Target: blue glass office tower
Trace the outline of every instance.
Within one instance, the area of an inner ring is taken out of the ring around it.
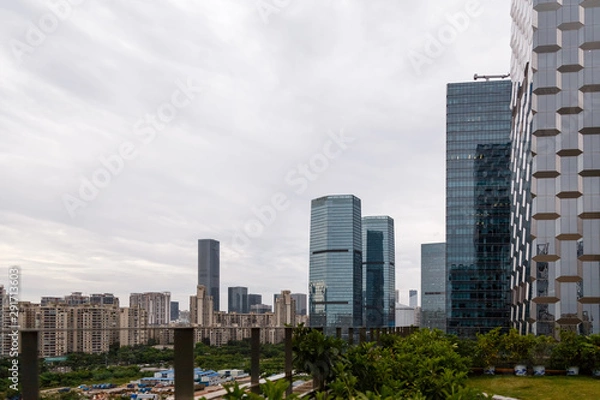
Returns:
[[[363,266],[363,275],[365,303],[365,326],[370,327],[395,327],[395,257],[394,220],[388,216],[364,216],[362,220]]]
[[[214,311],[220,311],[220,245],[219,241],[212,239],[202,239],[198,241],[198,285],[202,285],[206,287],[210,296],[212,295]]]
[[[511,112],[510,107],[512,85],[509,80],[490,81],[449,84],[447,88],[447,154],[446,259],[448,275],[447,298],[447,332],[465,337],[472,337],[478,332],[484,332],[499,326],[508,329],[510,313],[510,191],[511,182],[510,155]]]
[[[421,291],[422,295],[421,308],[421,327],[446,331],[446,253],[446,243],[421,244]]]
[[[228,287],[228,312],[231,313],[235,312],[238,313],[249,313],[248,294],[248,287]]]
[[[311,203],[310,246],[309,291],[309,323],[311,327],[360,327],[363,321],[362,281],[362,261],[361,200],[352,195],[333,195],[314,199]]]

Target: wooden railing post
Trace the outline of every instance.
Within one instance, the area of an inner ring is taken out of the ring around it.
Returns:
[[[39,379],[38,352],[38,338],[39,334],[37,330],[23,330],[20,332],[21,340],[21,359],[22,365],[14,364],[10,366],[17,365],[16,379],[21,382],[22,389],[23,400],[39,400],[39,388],[40,384]],[[10,378],[15,376],[9,367],[9,382],[13,382]],[[15,341],[19,339],[16,337],[11,340]],[[21,374],[19,373],[19,366]]]
[[[194,328],[175,328],[174,335],[174,362],[175,384],[175,398],[179,400],[194,400],[194,342],[193,338],[194,334]]]
[[[260,328],[254,326],[251,330],[251,392],[258,394],[260,393],[259,381],[260,367]]]
[[[285,327],[285,348],[284,346],[285,353],[285,367],[284,365],[286,379],[288,383],[288,387],[286,391],[286,395],[292,394],[293,387],[292,386],[293,381],[292,370],[292,361],[293,355],[292,348],[292,344],[293,328],[289,327]]]
[[[354,343],[354,328],[350,327],[348,329],[348,343],[349,345],[353,345]]]

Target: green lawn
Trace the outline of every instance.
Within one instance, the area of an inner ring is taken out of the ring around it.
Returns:
[[[467,386],[479,389],[489,394],[495,394],[512,397],[522,400],[553,400],[576,399],[591,399],[595,400],[600,399],[600,379],[594,378],[587,376],[578,376],[574,377],[568,376],[523,377],[509,376],[475,376],[469,378],[467,382]]]

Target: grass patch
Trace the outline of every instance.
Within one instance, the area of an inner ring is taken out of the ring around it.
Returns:
[[[576,399],[596,399],[600,398],[600,380],[596,378],[585,376],[553,376],[535,377],[531,376],[527,377],[507,376],[474,376],[467,379],[467,386],[481,390],[489,394],[495,394],[517,398],[521,400],[553,400]]]

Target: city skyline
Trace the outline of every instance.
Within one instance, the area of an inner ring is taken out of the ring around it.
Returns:
[[[396,283],[402,293],[420,286],[420,243],[444,241],[444,94],[446,82],[469,80],[474,73],[505,73],[510,68],[510,5],[457,1],[422,1],[410,6],[385,2],[348,2],[344,5],[296,2],[264,19],[252,4],[222,1],[191,5],[144,2],[132,4],[83,2],[39,43],[20,56],[14,50],[15,40],[27,44],[26,32],[52,10],[34,1],[4,4],[0,16],[11,23],[0,27],[2,82],[0,129],[4,132],[0,154],[1,178],[8,189],[0,200],[0,265],[22,267],[21,300],[37,301],[41,297],[80,291],[91,293],[111,292],[125,301],[133,291],[171,291],[173,300],[185,305],[194,290],[197,268],[196,239],[209,237],[221,241],[221,309],[227,309],[222,288],[243,284],[269,299],[281,289],[307,294],[309,249],[308,238],[309,200],[329,193],[352,193],[364,201],[363,215],[393,214],[396,224]],[[450,30],[451,37],[438,39]]]

